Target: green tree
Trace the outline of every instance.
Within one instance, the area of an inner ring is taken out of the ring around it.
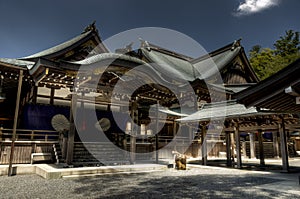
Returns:
[[[289,30],[284,33],[286,33],[285,36],[281,36],[280,39],[275,42],[274,46],[276,55],[287,56],[294,54],[299,53],[300,48],[299,37],[299,32],[294,32],[293,30]]]
[[[295,32],[291,30],[285,31],[285,36],[281,36],[279,40],[277,40],[274,44],[275,49],[265,48],[260,47],[262,46],[257,45],[253,46],[249,53],[250,57],[250,62],[254,70],[260,79],[264,79],[272,75],[285,67],[300,57],[300,51],[299,32]]]

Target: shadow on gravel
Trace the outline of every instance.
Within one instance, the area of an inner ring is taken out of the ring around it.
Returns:
[[[82,178],[74,180],[77,183],[83,185],[74,190],[75,194],[81,194],[87,197],[98,198],[279,198],[297,198],[300,196],[281,192],[280,190],[276,191],[265,189],[263,185],[282,181],[281,179],[265,178],[259,175],[244,176],[222,175],[192,175],[186,176],[184,171],[176,173],[176,176],[168,176],[164,173],[146,174],[111,175],[107,176],[101,176],[93,178]],[[257,188],[254,186],[259,186],[263,188]]]

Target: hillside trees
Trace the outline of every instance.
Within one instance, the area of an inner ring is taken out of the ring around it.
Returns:
[[[253,46],[249,53],[250,58],[250,62],[254,70],[260,79],[262,80],[268,77],[277,72],[297,59],[300,58],[300,50],[299,33],[292,30],[285,31],[285,35],[280,37],[274,44],[274,49],[267,48],[263,48],[259,45]]]

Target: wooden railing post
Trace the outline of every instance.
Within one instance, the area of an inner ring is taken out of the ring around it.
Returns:
[[[34,130],[32,130],[31,133],[31,140],[34,140]]]
[[[2,133],[3,135],[2,129],[4,128],[0,127],[0,141],[2,141]]]

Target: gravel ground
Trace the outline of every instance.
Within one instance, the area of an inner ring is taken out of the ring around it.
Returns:
[[[123,198],[217,198],[296,198],[300,198],[300,196],[293,192],[283,192],[278,189],[268,189],[272,184],[277,185],[281,183],[288,182],[286,178],[281,178],[276,175],[252,172],[234,169],[191,168],[185,171],[179,171],[171,169],[164,171],[134,174],[121,174],[107,175],[92,177],[47,180],[35,175],[19,175],[11,177],[4,176],[0,176],[0,198]]]

